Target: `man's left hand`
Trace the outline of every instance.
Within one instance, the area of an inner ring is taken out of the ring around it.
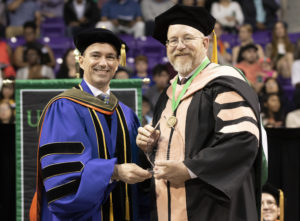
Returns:
[[[178,187],[183,186],[185,181],[191,178],[188,171],[186,166],[181,162],[176,161],[172,160],[166,160],[164,161],[157,161],[155,162],[154,173],[154,178],[157,179],[164,179],[170,181],[173,186]]]

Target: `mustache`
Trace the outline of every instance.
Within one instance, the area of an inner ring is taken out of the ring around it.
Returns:
[[[173,56],[177,57],[180,56],[191,55],[191,53],[178,53]]]

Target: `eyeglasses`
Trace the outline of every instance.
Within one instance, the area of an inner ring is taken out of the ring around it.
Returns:
[[[187,45],[189,44],[193,41],[197,39],[203,39],[203,37],[185,37],[181,39],[182,44]],[[173,47],[174,47],[178,46],[179,42],[180,39],[178,38],[171,38],[173,39],[168,39],[166,42],[167,45]]]

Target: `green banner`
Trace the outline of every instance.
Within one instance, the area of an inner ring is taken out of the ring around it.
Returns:
[[[36,180],[36,155],[38,140],[37,128],[39,119],[43,109],[50,99],[65,90],[73,87],[81,82],[81,79],[63,79],[59,80],[15,80],[16,116],[16,220],[18,221],[29,220],[29,210],[31,201],[35,190]],[[141,122],[142,90],[141,92],[142,83],[142,79],[131,79],[127,80],[111,80],[111,90],[118,98],[118,99],[131,108],[138,116]],[[133,149],[133,159],[136,159],[136,153]]]

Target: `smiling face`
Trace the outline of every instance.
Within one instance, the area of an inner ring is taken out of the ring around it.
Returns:
[[[107,43],[94,43],[86,48],[83,55],[79,57],[79,62],[80,66],[84,71],[84,80],[93,86],[105,92],[108,90],[110,81],[113,77],[117,69],[119,64],[119,60],[117,56],[117,52],[113,46]]]
[[[266,193],[262,193],[262,205],[261,203],[262,209],[262,214],[264,221],[276,221],[278,216],[280,215],[280,209],[277,205],[275,198],[270,194]]]
[[[175,70],[179,72],[183,76],[187,76],[191,72],[198,66],[199,66],[202,61],[206,55],[209,41],[210,40],[201,33],[201,32],[194,28],[186,25],[177,24],[175,25],[170,25],[168,31],[167,38],[169,42],[174,41],[178,41],[178,44],[176,46],[172,46],[169,44],[167,44],[167,55],[170,62],[173,66]],[[181,42],[185,40],[185,43]]]

